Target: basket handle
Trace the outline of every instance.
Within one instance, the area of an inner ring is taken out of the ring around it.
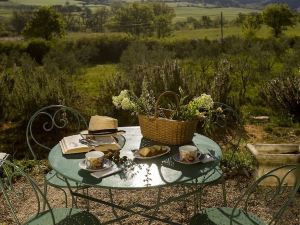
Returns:
[[[158,114],[159,109],[158,111],[159,104],[162,98],[163,97],[169,95],[169,96],[173,96],[176,102],[176,110],[180,109],[179,108],[179,103],[180,105],[178,96],[175,92],[171,91],[166,91],[161,94],[159,96],[156,102],[155,107],[155,113],[154,115],[157,119],[159,112]]]

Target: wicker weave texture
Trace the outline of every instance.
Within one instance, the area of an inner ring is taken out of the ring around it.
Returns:
[[[167,119],[168,118],[157,117],[151,116],[139,115],[139,124],[141,128],[141,132],[144,137],[151,140],[170,145],[182,145],[190,143],[196,130],[197,122],[199,121],[195,120],[182,121]]]

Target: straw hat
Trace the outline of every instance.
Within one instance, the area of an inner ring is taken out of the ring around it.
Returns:
[[[124,133],[124,131],[122,131],[118,130],[118,120],[107,116],[103,116],[95,115],[96,116],[91,116],[89,124],[88,130],[82,131],[81,134],[86,135],[114,135],[122,133]]]

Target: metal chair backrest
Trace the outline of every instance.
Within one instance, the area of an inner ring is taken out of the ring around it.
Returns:
[[[7,160],[0,160],[0,170],[2,170],[2,173],[0,177],[0,198],[3,197],[7,204],[12,215],[14,222],[18,224],[22,224],[21,217],[14,206],[16,204],[22,204],[26,206],[24,203],[25,195],[30,196],[35,196],[35,201],[30,201],[30,209],[35,208],[36,211],[34,216],[31,217],[33,221],[42,210],[42,205],[44,201],[48,207],[52,219],[53,225],[55,224],[55,220],[52,209],[46,197],[40,189],[34,180],[23,171],[19,167]],[[21,184],[16,187],[14,186],[14,182],[19,179]],[[28,211],[26,211],[26,216],[28,216]],[[26,220],[29,218],[24,218],[22,220]],[[28,207],[24,209],[28,209]]]
[[[214,111],[210,118],[209,125],[210,126],[207,131],[207,135],[209,136],[219,144],[223,150],[226,149],[230,150],[232,153],[228,162],[232,161],[235,154],[239,149],[240,143],[242,139],[244,132],[243,122],[236,111],[230,106],[223,103],[215,102],[213,107]]]
[[[272,219],[269,223],[269,225],[276,225],[280,221],[281,217],[287,208],[293,201],[300,187],[300,164],[295,165],[284,165],[274,169],[265,174],[255,181],[245,192],[239,199],[236,203],[232,212],[230,220],[230,225],[234,224],[234,219],[238,208],[242,208],[244,212],[248,212],[248,207],[251,201],[251,199],[256,197],[255,194],[263,195],[265,201],[266,201],[270,207],[274,204],[276,200],[281,203],[279,209],[273,211],[277,211],[272,215]],[[268,182],[272,181],[273,186],[265,187],[259,187],[264,183]],[[290,184],[291,178],[295,181],[293,186],[288,186],[288,179]],[[245,205],[242,207],[240,206]]]
[[[81,130],[88,128],[85,118],[76,110],[70,107],[62,105],[49,105],[51,106],[44,107],[34,113],[30,119],[27,125],[26,132],[26,139],[28,147],[34,159],[37,160],[37,151],[33,151],[34,147],[39,147],[42,149],[50,151],[54,143],[58,143],[59,140],[53,140],[55,136],[59,136],[58,134],[59,130],[64,130],[72,128],[77,133]],[[51,134],[51,144],[41,143],[38,139],[46,140],[47,134]],[[63,137],[57,137],[61,139]]]

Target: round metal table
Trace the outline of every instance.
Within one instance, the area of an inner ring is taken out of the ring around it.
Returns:
[[[90,175],[90,172],[79,169],[79,162],[85,158],[84,154],[63,155],[59,144],[54,147],[50,152],[48,158],[51,168],[64,177],[73,181],[91,186],[112,189],[135,189],[164,186],[172,184],[184,183],[187,184],[195,181],[204,184],[218,180],[223,175],[219,168],[219,164],[222,154],[219,145],[209,138],[196,133],[193,139],[193,144],[203,153],[209,153],[214,156],[215,160],[214,162],[205,163],[200,163],[192,165],[186,165],[173,161],[173,155],[178,153],[178,146],[172,146],[171,152],[161,157],[155,159],[141,160],[135,159],[129,167],[119,173],[103,178],[98,179]],[[126,142],[120,153],[121,157],[126,156],[130,159],[134,159],[132,150],[145,146],[155,144],[153,142],[143,139],[139,127],[122,127],[126,132],[124,136],[126,138]],[[123,142],[121,138],[119,142]]]

